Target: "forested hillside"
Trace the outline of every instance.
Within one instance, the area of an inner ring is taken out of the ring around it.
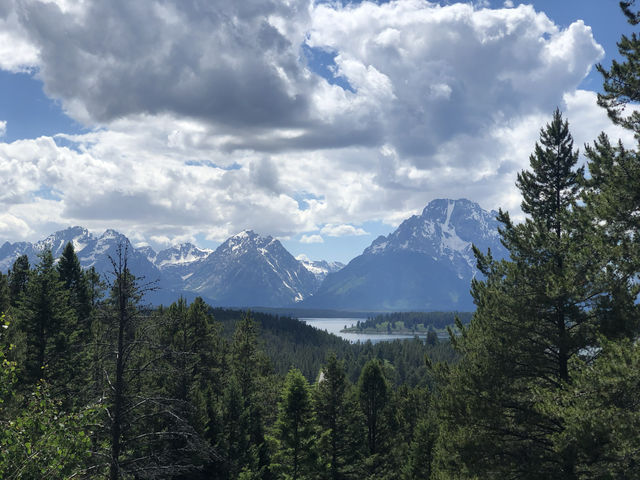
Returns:
[[[91,270],[83,271],[70,242],[57,263],[47,249],[32,268],[25,257],[17,259],[8,276],[0,276],[0,293],[5,322],[2,334],[1,440],[0,471],[1,478],[241,478],[303,478],[323,472],[360,477],[383,471],[391,473],[406,463],[418,421],[429,414],[428,403],[435,381],[430,362],[451,361],[456,357],[449,344],[427,345],[419,340],[354,345],[288,317],[210,308],[199,298],[189,305],[183,299],[166,308],[152,309],[144,307],[144,293],[155,286],[141,284],[128,269],[126,245],[114,259],[112,275],[104,282]]]

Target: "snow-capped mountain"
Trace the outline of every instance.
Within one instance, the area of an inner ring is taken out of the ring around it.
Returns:
[[[336,262],[297,260],[275,238],[261,236],[249,230],[230,237],[214,251],[200,249],[188,243],[156,252],[149,246],[135,248],[125,236],[114,230],[108,230],[98,236],[81,227],[71,227],[57,232],[34,244],[26,242],[6,243],[0,246],[0,271],[7,272],[17,257],[26,253],[32,266],[38,263],[38,252],[50,247],[55,257],[59,256],[68,242],[72,242],[83,268],[93,267],[107,279],[112,271],[111,258],[116,258],[119,246],[126,247],[129,268],[137,277],[144,277],[143,283],[155,282],[157,289],[146,297],[146,302],[169,304],[181,295],[191,299],[198,294],[215,305],[281,307],[296,304],[301,307],[361,310],[473,310],[473,306],[469,292],[470,282],[477,272],[472,251],[472,243],[485,252],[490,247],[495,258],[505,257],[506,253],[499,240],[496,212],[488,212],[472,201],[438,199],[429,203],[420,214],[410,217],[388,236],[381,236],[346,266]]]
[[[6,242],[0,249],[0,271],[6,272],[13,264],[18,257],[27,254],[30,264],[34,264],[38,262],[38,254],[42,252],[45,248],[51,249],[54,257],[60,256],[64,248],[68,242],[72,242],[77,252],[86,247],[95,237],[87,230],[81,227],[72,227],[53,233],[43,240],[38,241],[34,244],[27,242],[17,242],[13,244]]]
[[[48,247],[56,258],[60,256],[67,243],[72,242],[81,265],[85,269],[92,267],[104,278],[108,280],[112,277],[113,266],[109,257],[117,260],[118,250],[120,244],[126,249],[129,269],[137,276],[143,278],[143,282],[154,282],[159,289],[148,296],[147,301],[158,303],[171,291],[168,285],[163,281],[161,272],[148,259],[142,252],[134,248],[127,237],[114,230],[106,230],[100,237],[91,233],[86,229],[75,226],[53,233],[46,238],[33,244],[26,242],[11,244],[7,242],[0,249],[0,271],[7,271],[19,255],[27,254],[31,266],[39,263],[38,254]]]
[[[249,230],[230,237],[194,269],[193,273],[185,281],[185,288],[211,299],[217,304],[237,306],[282,306],[298,302],[312,294],[316,286],[315,276],[310,272],[286,250],[278,240],[269,236],[263,237]]]
[[[170,284],[174,285],[178,288],[183,288],[185,282],[205,259],[212,253],[212,250],[203,250],[190,243],[186,243],[160,251],[153,256],[153,262],[160,270]],[[152,257],[148,254],[148,258]]]
[[[213,251],[208,249],[203,250],[190,243],[183,243],[183,244],[166,249],[159,252],[156,257],[154,263],[160,269],[182,265],[189,265],[204,259]]]
[[[156,252],[149,246],[135,248],[126,236],[110,228],[98,237],[82,227],[71,227],[57,232],[34,244],[28,242],[6,243],[0,247],[0,271],[6,272],[20,255],[26,254],[32,266],[38,263],[38,253],[49,247],[55,257],[60,256],[67,243],[72,242],[83,269],[93,267],[107,280],[112,272],[111,258],[117,258],[119,245],[126,247],[129,269],[137,276],[143,278],[142,283],[154,283],[155,290],[147,294],[146,302],[170,304],[181,295],[190,298],[199,295],[216,305],[233,306],[283,306],[293,304],[311,295],[320,283],[316,275],[325,277],[327,272],[337,269],[341,265],[321,261],[309,266],[316,271],[311,272],[285,249],[279,241],[270,237],[262,237],[251,231],[245,231],[228,239],[214,251],[201,249],[191,244],[187,243]]]
[[[27,255],[31,264],[37,257],[37,252],[34,247],[34,245],[28,242],[19,242],[13,243],[5,242],[0,248],[0,271],[7,272],[12,266],[16,259],[20,256]]]
[[[465,199],[456,200],[438,199],[429,203],[420,215],[413,216],[406,220],[390,235],[377,238],[363,253],[338,272],[328,275],[314,296],[304,302],[303,306],[341,309],[420,310],[472,310],[473,305],[469,290],[471,280],[477,273],[472,243],[485,252],[490,247],[493,255],[498,258],[505,256],[506,252],[499,239],[496,212],[487,212],[477,204]]]
[[[314,275],[319,286],[329,273],[334,273],[345,267],[343,263],[335,261],[330,262],[322,260],[318,261],[310,260],[304,256],[296,257],[299,262],[300,261],[304,267]]]
[[[364,252],[365,255],[377,255],[403,250],[416,252],[449,262],[460,279],[471,278],[477,273],[475,258],[472,249],[473,243],[484,252],[489,248],[500,257],[506,253],[499,239],[498,231],[497,212],[487,212],[477,204],[465,199],[454,200],[438,199],[429,203],[424,209],[421,215],[415,215],[406,220],[391,235],[378,237]]]

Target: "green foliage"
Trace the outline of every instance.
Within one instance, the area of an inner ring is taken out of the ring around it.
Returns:
[[[54,479],[70,478],[87,472],[87,464],[91,453],[88,427],[95,421],[101,408],[95,406],[87,406],[76,412],[67,413],[63,410],[60,402],[53,397],[50,388],[44,383],[39,384],[23,399],[15,395],[16,375],[16,362],[7,360],[5,349],[0,346],[0,446],[0,478],[7,479],[49,478]],[[8,325],[3,316],[0,326],[0,340]]]
[[[614,59],[609,70],[605,69],[601,64],[597,65],[597,69],[603,76],[604,81],[603,86],[604,93],[598,93],[598,104],[607,110],[609,117],[613,122],[633,131],[637,134],[640,130],[640,113],[632,109],[630,114],[625,115],[625,110],[628,105],[640,101],[640,39],[635,32],[629,37],[623,35],[618,43],[618,53],[625,59],[622,63]],[[636,2],[634,0],[619,3],[629,22],[634,25],[638,24],[640,17],[638,13],[633,11],[630,7]]]
[[[16,306],[21,297],[26,291],[26,289],[29,278],[30,267],[27,255],[20,255],[15,261],[8,273],[9,292],[12,305]]]
[[[314,394],[314,400],[318,430],[318,449],[321,465],[321,471],[326,472],[326,477],[332,480],[354,478],[361,478],[362,472],[359,466],[364,455],[364,418],[360,410],[355,391],[353,387],[347,380],[343,363],[337,359],[336,355],[332,352],[329,356],[326,365],[322,370]]]
[[[10,296],[9,289],[8,276],[0,273],[0,314],[6,313],[10,306]]]
[[[90,287],[90,280],[88,276],[84,274],[77,256],[71,241],[65,247],[57,265],[57,269],[60,279],[68,293],[69,305],[75,312],[82,330],[83,337],[86,337],[90,328],[90,314],[92,307],[92,297]]]
[[[276,474],[277,478],[290,479],[308,479],[316,469],[316,454],[314,446],[314,416],[309,384],[299,370],[293,368],[287,375],[282,392],[282,396],[278,408],[278,416],[273,429],[273,440],[275,444],[273,462],[270,468]]]
[[[605,289],[598,276],[608,260],[594,256],[591,247],[594,230],[583,222],[577,207],[582,171],[573,169],[577,161],[567,123],[556,110],[550,124],[541,131],[541,139],[531,158],[531,170],[518,175],[518,185],[523,195],[522,210],[530,215],[521,225],[512,223],[507,213],[500,212],[499,219],[504,225],[500,233],[512,260],[498,262],[476,250],[478,265],[485,277],[483,281],[474,280],[471,290],[478,308],[470,325],[455,342],[463,356],[460,363],[453,369],[441,401],[443,427],[440,432],[438,463],[440,478],[495,478],[509,476],[520,478],[574,478],[575,460],[568,454],[560,455],[548,448],[552,437],[563,431],[564,425],[537,405],[541,392],[558,392],[571,378],[570,361],[596,345],[600,324],[596,306]]]
[[[35,391],[28,396],[24,405],[18,413],[9,420],[0,419],[0,443],[3,447],[0,451],[0,477],[7,480],[40,478],[55,479],[67,479],[87,475],[89,471],[87,465],[91,456],[91,442],[88,428],[96,419],[101,411],[99,407],[90,406],[73,413],[67,413],[62,409],[61,402],[54,399],[48,386],[44,383],[36,386]]]
[[[429,479],[431,474],[431,464],[433,455],[433,451],[437,436],[437,421],[434,417],[425,415],[418,423],[415,429],[413,438],[410,447],[407,461],[402,468],[402,476],[403,480],[416,480]]]
[[[444,329],[450,326],[454,325],[456,315],[462,320],[463,324],[469,324],[472,314],[471,312],[396,312],[378,315],[363,322],[358,323],[357,330],[375,329],[381,324],[388,323],[392,331],[400,330],[405,331],[418,331],[427,332],[433,329]]]
[[[540,400],[540,409],[546,412],[564,425],[564,429],[552,437],[552,447],[560,456],[571,455],[576,459],[575,479],[630,479],[640,477],[640,369],[640,347],[629,339],[616,342],[603,341],[603,349],[594,363],[590,365],[578,359],[572,366],[576,373],[570,386],[556,393],[544,392]]]
[[[373,455],[379,453],[384,444],[387,408],[390,398],[390,387],[384,374],[382,364],[376,358],[367,362],[363,369],[358,382],[358,395],[362,411],[364,415],[367,431],[367,444],[369,455]]]
[[[68,355],[69,352],[76,352],[76,344],[78,339],[77,320],[68,302],[68,293],[64,286],[54,265],[54,260],[50,250],[46,250],[40,254],[40,261],[35,270],[30,274],[25,293],[18,302],[16,314],[20,328],[26,335],[26,355],[23,382],[32,386],[40,379],[65,378],[67,384],[72,374],[71,359]]]

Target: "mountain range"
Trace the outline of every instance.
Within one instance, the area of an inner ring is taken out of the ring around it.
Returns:
[[[187,243],[157,252],[148,246],[135,248],[127,237],[113,230],[108,230],[98,236],[81,227],[72,227],[59,231],[36,243],[23,242],[5,243],[0,247],[0,271],[6,272],[18,256],[26,254],[32,264],[37,263],[39,253],[48,247],[57,258],[67,243],[72,242],[83,268],[95,267],[98,272],[107,277],[112,269],[110,257],[115,258],[119,244],[127,249],[129,269],[135,274],[156,287],[145,299],[152,304],[169,304],[181,295],[189,299],[199,295],[213,305],[245,307],[249,306],[278,307],[296,306],[307,308],[376,311],[401,310],[472,310],[473,306],[469,292],[470,281],[477,273],[471,247],[473,243],[485,252],[488,247],[497,258],[507,254],[499,240],[496,212],[487,212],[475,203],[464,199],[456,200],[438,199],[429,203],[420,215],[410,217],[388,236],[381,236],[346,266],[338,262],[312,261],[294,258],[278,240],[270,236],[263,237],[250,230],[232,236],[214,250],[205,250]]]

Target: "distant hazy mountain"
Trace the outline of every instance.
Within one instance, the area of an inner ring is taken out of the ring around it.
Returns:
[[[499,240],[496,212],[487,212],[475,203],[464,199],[456,200],[438,199],[429,203],[420,215],[413,216],[406,220],[390,235],[377,238],[364,252],[339,271],[328,275],[316,293],[301,305],[307,307],[358,310],[470,310],[474,308],[469,292],[471,279],[477,274],[472,248],[472,243],[484,251],[490,247],[495,257],[503,257],[506,253]]]

